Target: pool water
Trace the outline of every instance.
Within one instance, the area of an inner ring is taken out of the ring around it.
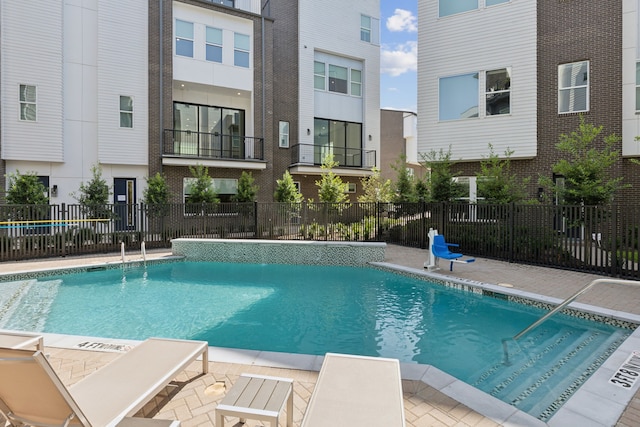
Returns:
[[[333,352],[397,358],[401,361],[430,364],[541,419],[547,419],[632,331],[563,315],[556,315],[516,343],[508,342],[509,364],[504,364],[505,354],[502,339],[511,337],[547,312],[534,307],[451,288],[390,272],[363,267],[177,262],[123,270],[113,269],[39,279],[37,283],[0,286],[0,295],[5,294],[5,300],[21,301],[13,310],[0,310],[0,328],[128,339],[144,339],[151,336],[206,340],[213,346],[318,355]]]

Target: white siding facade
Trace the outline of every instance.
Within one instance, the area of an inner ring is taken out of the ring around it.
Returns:
[[[38,2],[37,8],[32,2],[2,0],[0,14],[2,37],[2,157],[6,162],[7,173],[30,172],[49,177],[50,186],[57,186],[58,194],[51,199],[51,203],[76,203],[72,193],[77,192],[81,183],[91,179],[91,167],[101,165],[103,177],[111,187],[114,177],[133,178],[138,181],[136,201],[140,199],[148,162],[148,12],[146,3],[123,0],[75,0]],[[31,122],[18,120],[18,84],[29,84],[37,87],[37,121]],[[134,98],[133,128],[120,128],[120,94]]]
[[[536,0],[515,0],[505,3],[439,18],[438,13],[438,0],[421,0],[418,4],[419,27],[418,46],[418,153],[425,153],[442,150],[446,152],[451,147],[452,160],[473,161],[488,156],[490,143],[497,154],[502,154],[508,149],[513,151],[512,158],[531,158],[537,154],[536,114]],[[478,73],[478,117],[449,120],[439,120],[439,78]],[[488,115],[483,111],[485,92],[484,71],[509,68],[511,72],[510,99],[510,114]]]
[[[380,15],[380,5],[378,0],[370,1],[345,2],[340,0],[315,1],[311,0],[300,0],[299,5],[299,132],[298,138],[301,144],[314,144],[313,131],[307,136],[307,129],[314,130],[314,117],[362,123],[363,150],[376,150],[379,162],[380,144],[380,48],[374,37],[378,32],[378,23]],[[362,68],[362,97],[323,91],[315,91],[314,86],[314,63],[316,59],[325,60],[336,65]],[[376,27],[372,31],[372,42],[361,41],[360,34],[361,15],[371,16]]]
[[[26,160],[62,162],[64,157],[62,116],[64,111],[62,90],[63,6],[60,1],[39,2],[36,8],[32,2],[22,1],[1,1],[0,6],[0,48],[1,84],[2,158],[6,160]],[[36,86],[36,121],[20,121],[19,88],[20,84]]]

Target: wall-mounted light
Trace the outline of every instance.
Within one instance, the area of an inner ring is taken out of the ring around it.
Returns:
[[[307,135],[310,135],[310,129],[307,129]]]
[[[368,140],[371,141],[372,141],[372,135],[368,135]]]
[[[58,193],[58,186],[54,184],[51,189],[51,196],[53,197],[57,197]]]

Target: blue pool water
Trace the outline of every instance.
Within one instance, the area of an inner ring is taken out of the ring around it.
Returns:
[[[318,355],[335,352],[398,358],[402,361],[430,364],[539,418],[546,420],[582,382],[575,379],[592,373],[632,331],[563,315],[556,315],[517,343],[508,343],[510,365],[504,364],[503,338],[512,337],[547,311],[497,298],[450,288],[394,273],[370,268],[288,265],[265,265],[177,262],[123,270],[114,269],[40,279],[26,291],[23,285],[0,286],[0,293],[16,293],[4,299],[20,301],[20,306],[3,312],[0,298],[0,328],[130,339],[143,339],[154,336],[206,340],[213,346]]]

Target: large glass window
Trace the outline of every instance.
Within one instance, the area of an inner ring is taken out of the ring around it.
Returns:
[[[194,36],[193,23],[180,20],[176,20],[176,29],[175,27],[176,38],[175,53],[180,56],[193,57],[193,50]]]
[[[510,69],[506,68],[504,69],[493,70],[485,72],[485,79],[486,91],[485,95],[486,109],[486,115],[491,115],[510,114]]]
[[[559,113],[566,113],[583,112],[589,110],[589,61],[582,61],[568,64],[562,64],[558,66],[558,109]]]
[[[635,104],[636,112],[640,112],[640,61],[636,63],[636,100]]]
[[[37,112],[36,96],[37,92],[36,90],[36,86],[30,85],[20,84],[19,87],[20,120],[25,121],[36,121],[37,116],[36,112]]]
[[[174,103],[174,141],[176,145],[174,149],[174,154],[195,155],[202,157],[225,158],[245,158],[243,139],[245,130],[245,110],[240,110],[220,107],[179,103]]]
[[[361,15],[360,32],[361,40],[367,42],[371,42],[371,17],[365,15]]]
[[[478,9],[478,0],[439,0],[439,16],[442,17],[464,12],[472,10]]]
[[[362,94],[362,72],[359,70],[351,69],[351,95],[356,96],[361,96]]]
[[[499,4],[504,3],[511,1],[512,0],[485,0],[485,5],[487,6],[491,6]]]
[[[120,96],[120,128],[133,128],[133,98],[129,96]]]
[[[329,85],[328,87],[329,91],[347,94],[348,88],[348,68],[329,64]]]
[[[443,121],[478,117],[478,96],[479,90],[478,73],[472,73],[452,77],[440,78],[439,83],[439,120]]]
[[[327,155],[332,154],[334,159],[340,166],[357,167],[361,167],[362,163],[362,124],[316,118],[314,121],[314,142],[315,148],[314,163],[321,164]]]
[[[326,86],[325,84],[326,78],[325,63],[317,61],[314,62],[314,89],[325,90]]]
[[[222,30],[217,28],[206,27],[206,60],[214,62],[222,63],[222,57],[223,35]]]
[[[234,35],[234,65],[247,68],[250,66],[250,37],[247,35],[236,33]]]

